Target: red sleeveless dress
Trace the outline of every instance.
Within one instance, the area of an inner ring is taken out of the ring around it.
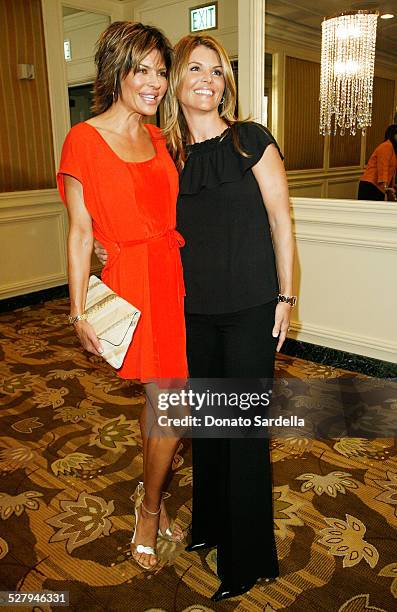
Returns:
[[[79,123],[70,130],[64,143],[57,181],[60,194],[65,204],[63,174],[71,175],[82,183],[85,204],[92,218],[94,235],[105,247],[109,254],[108,262],[102,272],[102,280],[122,297],[141,310],[141,317],[123,364],[118,372],[121,377],[146,382],[152,379],[186,378],[187,374],[184,310],[184,284],[179,248],[185,243],[182,237],[175,229],[178,186],[178,174],[168,151],[160,129],[151,125],[145,126],[149,132],[155,149],[155,157],[144,162],[124,162],[111,148],[96,129],[88,123]]]

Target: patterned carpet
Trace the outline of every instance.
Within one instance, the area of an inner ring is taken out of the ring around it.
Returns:
[[[133,522],[129,497],[142,473],[138,417],[142,401],[141,386],[120,380],[99,358],[84,355],[63,318],[69,307],[64,299],[0,316],[0,388],[1,402],[0,473],[0,588],[26,591],[49,590],[70,592],[69,610],[154,612],[259,611],[391,612],[397,608],[397,453],[394,439],[372,440],[345,438],[324,441],[305,438],[280,438],[272,441],[273,451],[275,528],[281,575],[275,583],[255,586],[248,595],[215,605],[208,599],[217,587],[215,550],[201,554],[187,554],[182,546],[158,540],[161,563],[156,573],[144,573],[127,555]],[[191,516],[191,460],[189,440],[183,440],[175,458],[168,508],[184,529],[188,529]],[[277,361],[277,375],[300,378],[337,377],[341,373],[329,367],[282,356]],[[49,604],[41,604],[34,607],[17,609],[52,610]]]

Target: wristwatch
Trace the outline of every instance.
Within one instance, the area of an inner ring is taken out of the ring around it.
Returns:
[[[294,307],[296,304],[297,300],[297,296],[287,296],[279,294],[278,297],[278,302],[282,302],[287,303],[292,307]]]
[[[77,322],[81,320],[87,320],[87,315],[83,313],[84,314],[76,315],[68,315],[67,317],[69,324],[73,325]]]

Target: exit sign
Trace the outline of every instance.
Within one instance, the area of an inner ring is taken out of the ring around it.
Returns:
[[[217,1],[209,4],[203,5],[196,7],[190,9],[190,30],[192,33],[197,32],[204,30],[217,29]]]

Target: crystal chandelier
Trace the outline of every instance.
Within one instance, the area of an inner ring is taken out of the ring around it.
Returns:
[[[339,128],[340,134],[344,135],[346,130],[350,130],[350,134],[354,135],[358,129],[364,129],[371,124],[375,51],[378,12],[367,10],[345,12],[333,17],[328,17],[323,20],[322,27],[321,77],[320,90],[320,133],[324,135],[332,133],[336,134]]]

